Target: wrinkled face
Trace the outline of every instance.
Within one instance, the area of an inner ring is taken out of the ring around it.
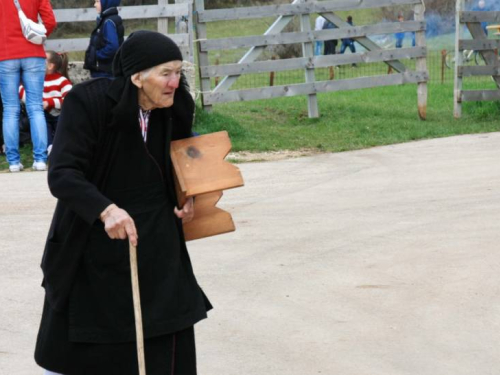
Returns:
[[[158,108],[166,108],[172,106],[174,102],[174,94],[179,85],[182,67],[182,61],[177,60],[156,66],[145,74],[143,72],[132,75],[132,81],[139,89],[139,104],[143,109],[148,110]]]
[[[94,6],[97,12],[100,14],[102,10],[102,8],[100,0],[95,0],[94,2]]]

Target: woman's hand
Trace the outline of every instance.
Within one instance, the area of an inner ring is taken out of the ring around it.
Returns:
[[[192,197],[186,201],[186,202],[182,209],[178,209],[177,207],[174,208],[174,212],[177,217],[182,219],[183,223],[185,223],[189,222],[193,219],[194,215],[194,202]]]
[[[132,245],[137,246],[138,238],[137,231],[133,220],[126,211],[113,204],[104,210],[100,217],[104,224],[105,231],[111,239],[126,239],[128,238]]]

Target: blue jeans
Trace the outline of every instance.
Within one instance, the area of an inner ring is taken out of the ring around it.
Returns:
[[[344,54],[346,49],[349,48],[351,51],[351,53],[356,53],[355,44],[354,46],[354,41],[343,41],[342,44],[340,53],[343,54]]]
[[[34,160],[46,162],[47,158],[47,128],[43,108],[43,95],[45,71],[46,67],[44,58],[36,57],[17,59],[0,61],[0,91],[4,108],[3,117],[3,133],[6,150],[7,162],[11,165],[20,163],[19,144],[19,124],[20,110],[19,87],[22,80],[26,93],[26,108],[30,122],[31,134],[33,145]]]
[[[314,54],[315,56],[322,55],[323,55],[323,41],[316,41],[315,43],[315,47]]]

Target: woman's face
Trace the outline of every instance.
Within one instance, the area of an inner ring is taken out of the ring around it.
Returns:
[[[97,12],[100,14],[102,10],[102,8],[100,0],[94,0],[94,6]]]
[[[182,61],[175,60],[170,62],[159,65],[155,67],[144,77],[135,75],[132,81],[139,89],[139,104],[144,109],[166,108],[172,106],[174,102],[174,94],[179,85],[182,68]]]

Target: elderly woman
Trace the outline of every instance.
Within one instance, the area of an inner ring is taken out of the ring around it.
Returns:
[[[70,375],[135,375],[138,371],[128,248],[128,240],[137,245],[145,344],[146,367],[149,375],[178,374],[186,375],[197,374],[193,325],[205,318],[211,306],[195,279],[183,235],[182,220],[187,220],[193,216],[192,200],[177,209],[169,150],[171,140],[190,137],[194,105],[181,71],[182,57],[180,50],[170,38],[155,32],[139,31],[132,34],[118,51],[113,68],[115,79],[95,79],[76,86],[66,97],[50,158],[49,188],[58,201],[49,233],[42,262],[46,295],[35,354],[36,362],[50,373]]]

